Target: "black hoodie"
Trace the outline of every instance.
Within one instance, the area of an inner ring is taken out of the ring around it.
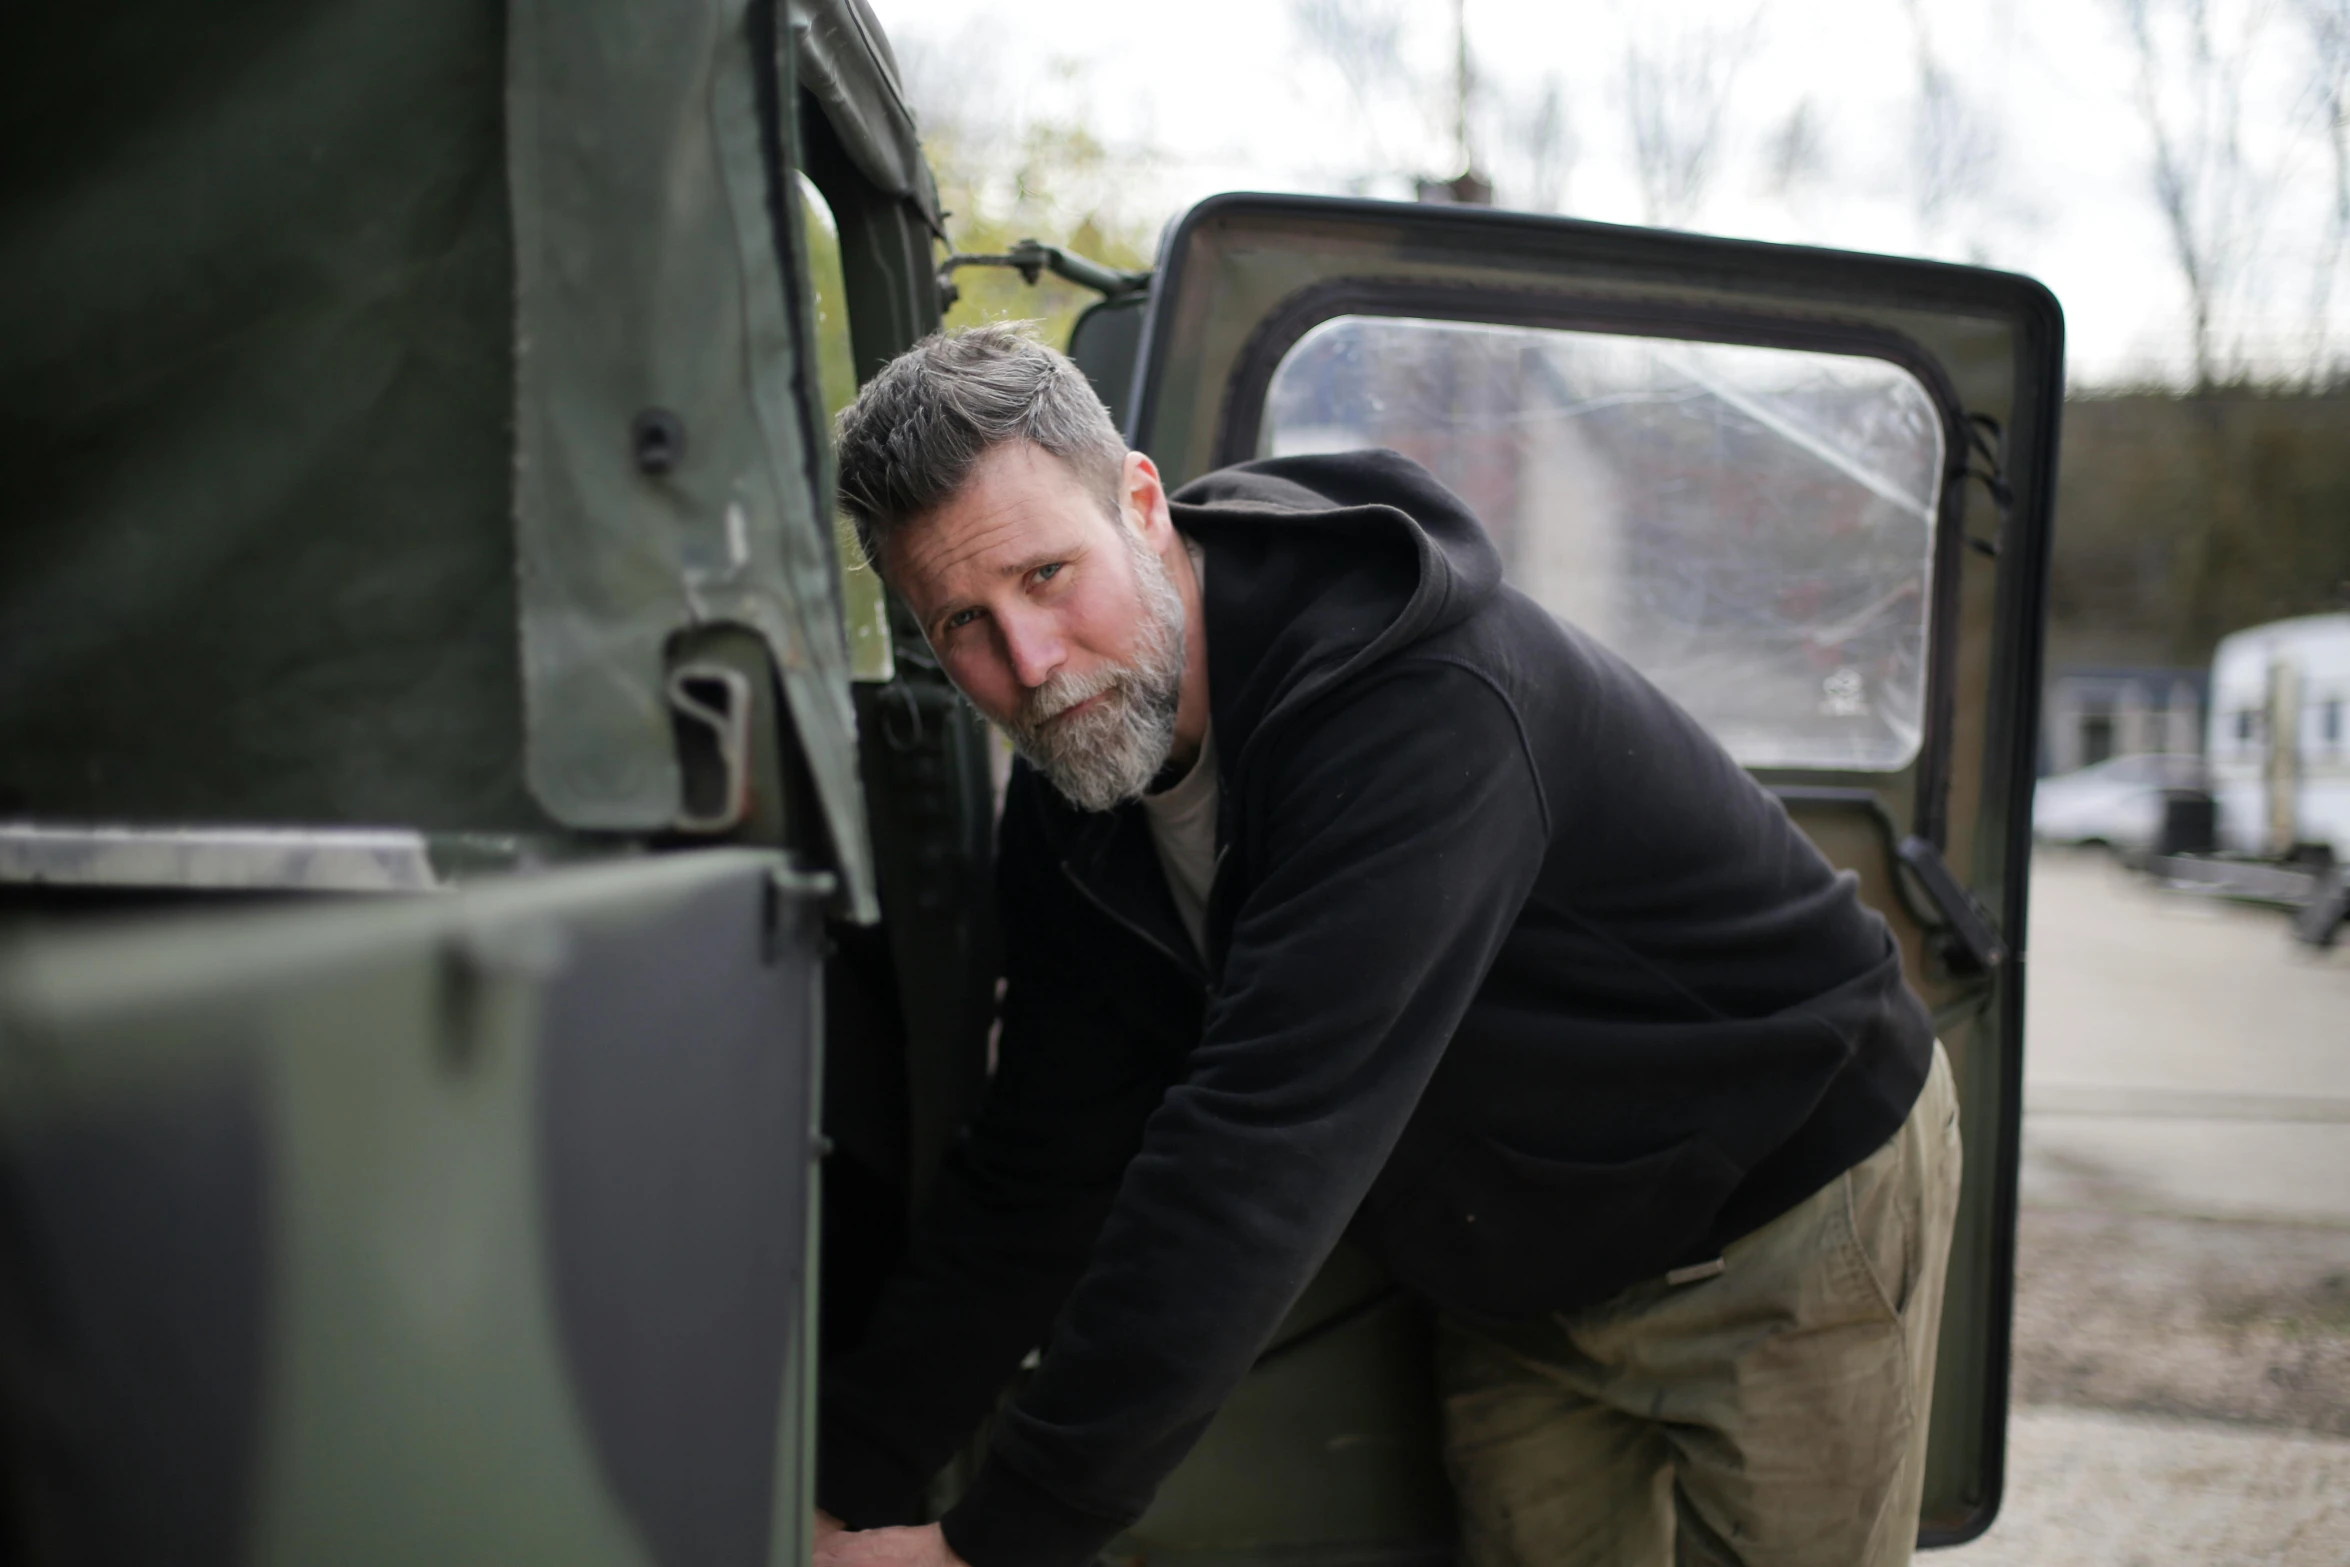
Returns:
[[[854,1526],[901,1519],[1031,1347],[1042,1364],[997,1422],[988,1461],[944,1528],[973,1567],[1075,1567],[1140,1515],[1349,1227],[1401,1280],[1449,1311],[1491,1320],[1575,1308],[1720,1250],[1861,1160],[1899,1127],[1925,1078],[1932,1032],[1884,924],[1710,735],[1634,670],[1502,582],[1499,557],[1460,499],[1393,452],[1260,461],[1204,477],[1174,496],[1175,525],[1204,548],[1209,681],[1222,791],[1204,967],[1183,932],[1138,807],[1080,814],[1024,766],[1015,770],[1002,822],[999,883],[1007,977],[997,1075],[859,1349],[826,1373],[819,1500]]]

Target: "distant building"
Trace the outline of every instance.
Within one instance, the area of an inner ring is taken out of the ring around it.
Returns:
[[[2209,671],[2195,667],[2074,667],[2059,668],[2049,679],[2043,706],[2039,769],[2043,775],[2068,772],[2118,756],[2150,753],[2201,754]]]

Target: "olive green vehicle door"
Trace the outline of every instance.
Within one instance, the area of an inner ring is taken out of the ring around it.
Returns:
[[[1416,458],[1467,499],[1495,537],[1516,585],[1625,654],[1692,711],[1770,788],[1891,924],[1953,1060],[1963,1100],[1967,1171],[1945,1310],[1921,1541],[1954,1544],[1986,1529],[2000,1502],[2005,1432],[2019,1105],[2028,824],[2049,504],[2061,392],[2061,315],[2033,281],[1982,270],[1439,206],[1235,194],[1203,202],[1171,229],[1146,304],[1096,307],[1072,345],[1172,488],[1218,466],[1262,456],[1387,445]],[[1135,1561],[1438,1562],[1453,1549],[1448,1494],[1437,1467],[1425,1324],[1364,1258],[1341,1252],[1122,1550]]]

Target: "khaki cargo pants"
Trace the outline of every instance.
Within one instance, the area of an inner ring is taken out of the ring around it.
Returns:
[[[1465,1567],[1877,1567],[1909,1561],[1916,1532],[1940,1306],[1961,1170],[1956,1096],[1941,1047],[1914,1112],[1889,1143],[1809,1199],[1726,1249],[1723,1272],[1677,1286],[1650,1280],[1594,1308],[1489,1332],[1446,1321],[1438,1329],[1447,1462],[1462,1508]]]

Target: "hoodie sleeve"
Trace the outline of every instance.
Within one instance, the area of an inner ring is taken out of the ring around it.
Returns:
[[[1189,979],[1169,978],[1182,995],[1098,982],[1118,969],[1094,944],[1128,939],[1106,933],[1067,882],[1038,822],[1034,794],[1043,785],[1024,768],[1017,770],[1003,820],[997,875],[1005,922],[1005,981],[998,1065],[979,1110],[952,1147],[902,1263],[887,1284],[856,1348],[823,1369],[818,1436],[818,1505],[858,1528],[918,1518],[924,1489],[993,1407],[1020,1359],[1041,1344],[1079,1274],[1149,1117],[1197,1036],[1198,991]],[[1069,983],[1069,964],[1096,983]]]
[[[1481,677],[1448,662],[1398,660],[1284,724],[1250,766],[1242,841],[1250,893],[1236,913],[1220,986],[1186,1073],[1157,1107],[1035,1376],[997,1423],[991,1453],[970,1491],[944,1521],[947,1542],[974,1567],[1078,1567],[1136,1517],[1248,1369],[1335,1244],[1382,1167],[1532,887],[1549,837],[1546,810],[1510,704]]]

